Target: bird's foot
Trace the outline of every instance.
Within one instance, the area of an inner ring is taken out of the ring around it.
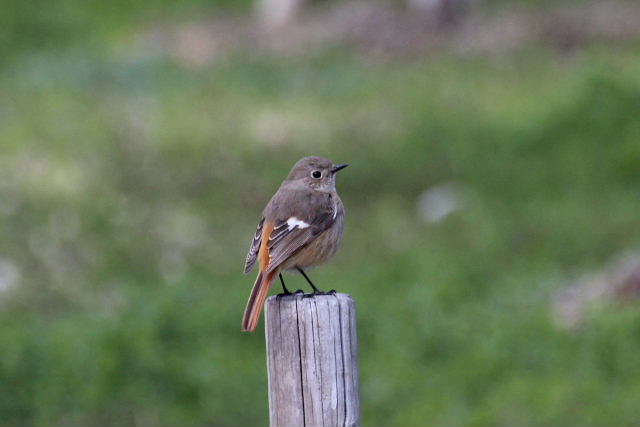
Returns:
[[[316,296],[327,295],[334,295],[336,294],[336,290],[333,289],[329,291],[324,292],[326,291],[315,290],[311,293],[305,294],[303,294],[303,298],[312,298]]]
[[[288,296],[300,294],[304,294],[303,290],[301,289],[297,289],[296,291],[292,292],[291,292],[287,290],[287,292],[280,293],[276,295],[276,298],[286,297]]]

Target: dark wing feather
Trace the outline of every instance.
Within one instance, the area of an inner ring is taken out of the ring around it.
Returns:
[[[264,216],[259,223],[255,234],[248,253],[245,264],[244,273],[246,274],[251,271],[256,261],[261,244],[263,227],[265,220]]]
[[[266,272],[268,273],[272,271],[296,252],[311,242],[321,233],[331,227],[335,220],[332,209],[321,210],[309,223],[309,227],[301,228],[297,226],[289,228],[287,221],[288,218],[278,221],[276,226],[270,236],[268,244],[270,259]]]
[[[275,225],[269,237],[269,240],[267,245],[269,249],[270,249],[282,240],[290,231],[288,228],[288,224],[287,220],[279,220]]]

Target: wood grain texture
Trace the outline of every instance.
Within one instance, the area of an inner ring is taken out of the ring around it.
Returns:
[[[269,392],[270,425],[274,427],[301,426],[357,426],[360,421],[358,364],[355,303],[347,294],[323,295],[308,297],[297,294],[292,296],[271,297],[266,301],[265,322]]]

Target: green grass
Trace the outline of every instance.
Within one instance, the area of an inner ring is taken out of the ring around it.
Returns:
[[[344,246],[334,262],[312,273],[316,283],[352,294],[358,304],[363,424],[373,425],[631,425],[637,422],[637,402],[640,397],[640,311],[634,305],[612,305],[591,313],[584,327],[573,332],[557,328],[550,314],[552,292],[576,274],[602,266],[617,253],[639,247],[640,177],[640,59],[634,46],[617,49],[594,45],[565,58],[542,48],[525,48],[503,57],[458,56],[445,53],[393,62],[361,61],[347,51],[320,52],[300,58],[236,57],[195,71],[153,54],[126,58],[75,48],[54,54],[44,50],[22,55],[0,70],[0,127],[3,131],[0,161],[0,257],[18,267],[20,278],[0,296],[0,419],[3,424],[42,425],[254,425],[267,423],[266,371],[262,325],[255,335],[240,334],[240,319],[253,277],[241,275],[244,258],[261,209],[298,157],[315,154],[351,164],[337,183],[348,212]],[[416,200],[428,187],[447,182],[461,183],[469,193],[463,208],[434,225],[420,220]],[[298,277],[291,276],[292,288],[304,286]]]

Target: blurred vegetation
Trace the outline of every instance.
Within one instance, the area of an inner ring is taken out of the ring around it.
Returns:
[[[614,45],[593,42],[568,54],[543,45],[527,45],[502,55],[459,54],[446,50],[392,60],[366,58],[335,46],[299,55],[239,54],[198,67],[186,66],[168,55],[123,49],[144,19],[185,19],[198,13],[228,13],[227,6],[196,0],[177,4],[155,0],[107,3],[61,0],[36,6],[15,1],[3,9],[0,42],[6,52],[0,72],[0,298],[0,422],[5,425],[255,425],[267,423],[266,373],[263,334],[240,334],[240,319],[253,278],[241,275],[244,257],[261,210],[297,158],[313,154],[351,164],[337,183],[348,212],[344,246],[332,264],[311,272],[316,283],[351,294],[358,303],[363,423],[369,425],[631,425],[637,422],[640,393],[640,309],[634,302],[590,311],[588,323],[573,331],[558,327],[551,314],[553,293],[567,281],[640,244],[640,57],[637,43]],[[466,190],[460,208],[437,222],[424,221],[419,201],[426,190],[450,182]],[[291,288],[305,286],[299,277],[290,275]]]

